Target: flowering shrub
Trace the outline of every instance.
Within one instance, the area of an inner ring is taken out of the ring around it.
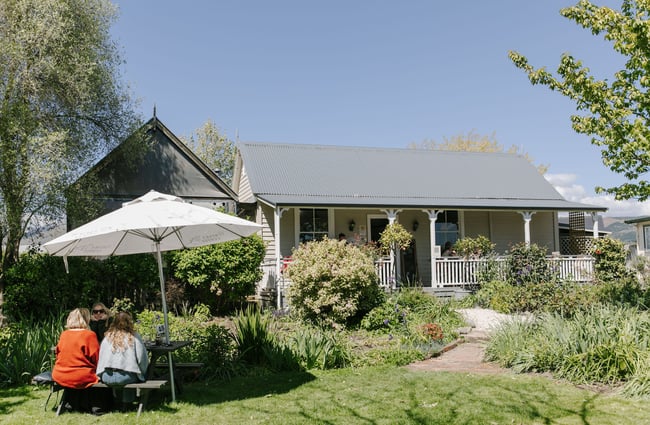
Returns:
[[[627,254],[623,242],[616,239],[608,238],[600,238],[595,241],[593,254],[595,261],[594,267],[597,280],[601,282],[610,282],[625,279],[633,276],[633,272],[626,267],[626,262]]]
[[[351,244],[334,240],[326,239],[303,244],[293,252],[293,260],[286,271],[292,282],[288,294],[292,310],[302,319],[318,324],[337,325],[347,325],[355,316],[360,317],[382,301],[382,297],[372,257]]]
[[[443,340],[444,336],[442,328],[439,324],[435,323],[427,323],[420,326],[420,330],[425,338],[438,342]]]

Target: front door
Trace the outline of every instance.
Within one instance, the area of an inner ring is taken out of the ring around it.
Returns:
[[[368,238],[369,242],[374,243],[372,244],[378,245],[381,233],[384,231],[389,222],[388,218],[382,217],[375,217],[369,216],[369,233]]]

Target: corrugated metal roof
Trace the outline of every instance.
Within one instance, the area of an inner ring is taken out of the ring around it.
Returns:
[[[253,191],[257,197],[273,205],[326,205],[335,206],[432,207],[535,209],[605,211],[604,207],[567,202],[526,159],[511,154],[377,148],[317,145],[260,143],[240,142],[238,146]]]

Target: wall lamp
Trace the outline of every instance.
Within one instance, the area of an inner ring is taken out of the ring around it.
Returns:
[[[351,220],[349,223],[349,227],[348,225],[349,231],[353,231],[355,227],[356,224],[354,220]]]
[[[417,231],[417,230],[419,226],[419,222],[416,220],[414,220],[412,225],[412,229],[413,231]]]

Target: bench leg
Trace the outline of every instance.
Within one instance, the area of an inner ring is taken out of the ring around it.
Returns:
[[[139,402],[138,407],[137,416],[140,416],[142,412],[145,408],[148,400],[150,389],[144,389],[138,388],[137,391],[136,396]]]
[[[57,409],[56,414],[56,416],[59,416],[61,412],[66,401],[66,396],[67,392],[65,388],[64,387],[60,402]]]

